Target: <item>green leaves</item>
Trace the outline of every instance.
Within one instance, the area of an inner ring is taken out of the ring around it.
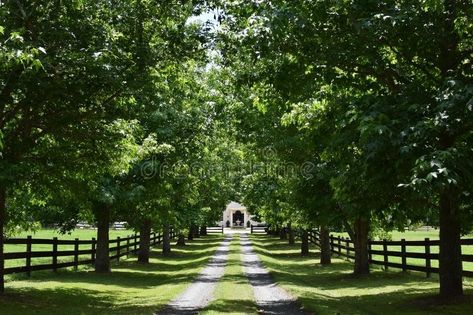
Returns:
[[[336,207],[345,217],[378,216],[383,223],[387,213],[393,213],[392,219],[404,223],[409,216],[416,220],[422,212],[436,202],[439,192],[449,185],[462,192],[472,188],[473,170],[471,159],[472,135],[471,115],[473,97],[470,93],[472,26],[464,17],[473,14],[471,6],[458,2],[454,29],[447,29],[446,9],[442,1],[428,1],[415,5],[408,1],[355,2],[309,1],[268,3],[226,3],[226,14],[229,18],[223,22],[220,46],[225,65],[232,67],[241,104],[233,106],[246,123],[238,125],[251,149],[270,145],[277,148],[277,157],[283,161],[300,163],[308,160],[318,165],[312,181],[276,181],[279,193],[270,196],[277,200],[285,199],[280,194],[298,192],[298,199],[283,200],[293,208],[304,208],[306,214],[318,213],[311,218],[330,217]],[[284,203],[274,204],[269,196],[274,186],[265,186],[267,178],[249,175],[248,194],[264,210]]]

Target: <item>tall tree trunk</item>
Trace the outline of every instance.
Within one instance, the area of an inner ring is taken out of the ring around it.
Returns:
[[[200,235],[205,236],[207,236],[207,226],[201,226],[200,231]]]
[[[289,245],[294,245],[295,243],[295,232],[293,228],[292,227],[291,223],[288,223],[287,229],[288,231],[288,241]]]
[[[5,236],[6,214],[6,187],[0,185],[0,271],[4,271],[4,243]],[[0,272],[0,294],[3,294],[5,290],[4,283],[4,277],[3,272]]]
[[[439,264],[440,296],[447,299],[458,297],[463,295],[462,279],[462,267],[461,256],[459,211],[460,211],[456,192],[447,187],[440,193],[440,241]],[[440,49],[439,62],[442,78],[445,80],[449,79],[456,71],[462,60],[459,56],[459,46],[460,38],[455,23],[458,16],[458,10],[457,6],[460,1],[454,0],[443,0],[444,12],[443,22],[444,31],[440,41]],[[440,149],[447,150],[455,145],[455,138],[446,129],[440,137],[439,142]]]
[[[305,229],[303,229],[301,235],[301,255],[304,256],[308,256],[309,254],[309,242],[308,231]]]
[[[144,219],[140,227],[140,245],[138,253],[138,262],[143,263],[149,263],[150,253],[150,241],[151,227],[152,223],[150,219]]]
[[[165,224],[163,228],[163,243],[162,252],[164,256],[168,256],[171,252],[170,226],[169,224]]]
[[[320,229],[320,244],[321,252],[320,263],[323,265],[327,265],[331,264],[331,258],[330,237],[330,233],[329,229],[325,226],[321,226]]]
[[[362,275],[369,274],[370,270],[369,269],[368,239],[369,229],[369,224],[368,220],[359,218],[355,220],[354,231],[355,235],[354,244],[355,248],[355,252],[354,275]]]
[[[461,242],[460,244],[461,234],[460,223],[458,213],[459,212],[458,201],[448,189],[445,189],[440,196],[440,241],[439,264],[440,296],[447,299],[457,297],[463,295],[462,278],[462,271]]]
[[[193,226],[192,224],[189,228],[188,236],[188,240],[193,240],[194,238]]]
[[[109,228],[111,212],[110,206],[103,203],[99,203],[95,205],[95,215],[97,223],[97,243],[96,250],[95,271],[101,273],[107,273],[111,271],[110,263],[109,250]]]
[[[186,245],[185,238],[184,234],[180,233],[179,233],[177,242],[176,243],[177,246],[184,246]]]

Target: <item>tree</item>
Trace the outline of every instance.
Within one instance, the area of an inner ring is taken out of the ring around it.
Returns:
[[[116,29],[119,33],[127,22],[110,21],[113,14],[107,3],[85,2],[78,4],[69,3],[58,6],[52,3],[43,5],[28,4],[18,1],[7,1],[1,7],[2,23],[0,34],[2,44],[1,53],[0,129],[2,136],[2,147],[0,165],[0,189],[3,203],[0,207],[0,234],[4,236],[4,228],[10,214],[9,199],[15,190],[29,182],[36,182],[41,178],[51,183],[53,177],[75,181],[92,179],[94,175],[83,171],[90,168],[100,171],[109,164],[106,154],[120,136],[114,133],[112,126],[116,118],[133,109],[124,93],[128,90],[125,84],[133,75],[133,62],[129,57],[125,39],[120,42],[113,34]],[[0,245],[0,267],[3,267],[3,236]],[[94,143],[100,142],[106,138],[108,142],[103,142],[104,147],[98,150]]]
[[[56,4],[27,4],[21,1],[7,1],[0,8],[2,23],[0,30],[2,45],[0,49],[1,66],[0,131],[1,154],[0,167],[0,189],[3,203],[0,207],[0,232],[2,236],[7,212],[16,210],[6,206],[15,190],[22,186],[33,183],[43,186],[52,182],[72,182],[89,194],[79,202],[89,205],[98,219],[100,228],[98,261],[104,258],[103,270],[109,269],[106,256],[108,226],[124,175],[115,173],[115,162],[128,156],[117,157],[113,150],[130,134],[122,127],[156,109],[160,101],[156,92],[166,84],[166,80],[158,82],[158,78],[171,79],[170,66],[158,72],[168,59],[176,63],[193,55],[201,55],[202,29],[187,24],[188,17],[201,9],[201,1],[182,1],[158,5],[139,0],[113,3],[106,1],[86,1]],[[48,203],[59,194],[45,193]],[[3,262],[2,246],[0,242],[0,266]],[[155,95],[153,104],[147,103],[151,94]],[[45,179],[41,184],[39,178]]]
[[[291,106],[308,114],[301,124],[312,125],[312,114],[322,111],[327,112],[323,126],[336,128],[329,133],[331,142],[319,151],[324,160],[332,161],[339,172],[330,182],[340,209],[346,218],[354,223],[354,239],[357,249],[356,269],[363,273],[368,270],[366,244],[370,223],[379,222],[377,218],[390,213],[393,221],[388,225],[400,225],[407,217],[418,218],[420,211],[430,210],[435,202],[441,214],[440,294],[447,298],[461,295],[461,249],[459,245],[461,229],[468,228],[468,224],[461,226],[459,216],[471,216],[470,203],[465,193],[470,187],[471,164],[462,162],[468,160],[465,148],[470,145],[471,124],[464,119],[469,113],[468,101],[471,97],[471,49],[471,22],[467,22],[472,9],[466,1],[440,0],[413,7],[409,1],[363,2],[304,1],[271,3],[259,2],[228,4],[224,6],[222,39],[223,55],[227,63],[236,66],[240,81],[252,86],[257,106],[265,110],[276,100],[278,105]],[[403,209],[407,204],[416,204],[415,210]]]

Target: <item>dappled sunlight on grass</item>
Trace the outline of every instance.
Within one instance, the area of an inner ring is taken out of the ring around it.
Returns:
[[[81,268],[79,272],[60,270],[57,274],[50,272],[33,272],[31,278],[27,278],[23,275],[11,278],[7,283],[7,293],[4,297],[0,297],[0,314],[24,314],[28,309],[28,313],[53,315],[58,314],[152,314],[169,302],[174,297],[184,290],[199,273],[215,252],[223,237],[219,235],[197,239],[184,247],[173,247],[173,253],[168,257],[163,257],[160,253],[160,248],[154,248],[150,260],[150,264],[141,264],[136,262],[136,258],[125,259],[113,267],[113,272],[109,274],[97,274],[89,267]]]
[[[435,278],[429,279],[425,278],[422,273],[404,273],[397,271],[383,271],[379,268],[374,268],[369,276],[357,277],[352,274],[352,263],[335,257],[331,266],[322,266],[318,263],[320,255],[315,247],[311,245],[311,254],[307,257],[300,257],[300,244],[290,246],[284,241],[267,236],[251,235],[255,250],[276,281],[299,299],[306,309],[313,311],[317,314],[378,314],[382,313],[386,315],[391,314],[470,314],[473,307],[471,300],[455,305],[436,305],[416,303],[420,300],[430,296],[435,296],[438,291],[438,282]],[[472,283],[468,280],[465,284],[467,293],[473,293]]]

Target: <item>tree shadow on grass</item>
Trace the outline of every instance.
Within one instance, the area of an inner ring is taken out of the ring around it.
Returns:
[[[94,290],[74,288],[56,288],[52,289],[18,289],[3,296],[0,296],[0,313],[9,315],[38,314],[56,315],[71,314],[112,314],[116,315],[123,314],[129,315],[138,314],[152,314],[158,305],[147,305],[145,301],[136,300],[128,303],[120,303],[119,299],[115,297],[109,292]]]
[[[117,271],[105,274],[98,274],[93,271],[87,272],[65,272],[54,274],[53,273],[38,275],[26,280],[29,282],[36,283],[51,282],[65,284],[79,284],[84,283],[92,285],[100,285],[113,286],[125,288],[148,289],[161,285],[183,282],[188,282],[189,280],[197,277],[198,272],[181,272],[180,274],[170,273],[135,272],[115,270]]]
[[[317,313],[326,314],[350,314],[359,315],[372,314],[395,315],[401,314],[406,315],[461,315],[471,314],[471,309],[473,309],[473,303],[471,298],[466,298],[460,303],[452,305],[444,305],[430,302],[426,303],[422,303],[422,301],[431,301],[436,299],[435,293],[431,290],[427,290],[411,288],[387,293],[362,294],[358,295],[346,295],[334,297],[330,295],[321,293],[304,294],[299,297],[299,301],[307,308],[313,310]]]

